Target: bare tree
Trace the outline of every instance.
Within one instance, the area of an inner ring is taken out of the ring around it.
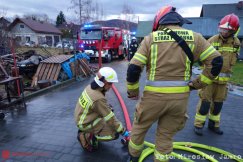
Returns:
[[[5,8],[0,8],[0,18],[3,17],[5,17],[7,14],[7,9]]]
[[[122,5],[121,17],[125,20],[125,24],[124,24],[126,29],[129,29],[130,27],[129,22],[133,22],[134,21],[136,17],[134,13],[133,8],[126,3],[124,1],[123,7]]]
[[[104,15],[103,6],[101,5],[96,1],[95,2],[92,0],[71,0],[72,7],[71,5],[69,8],[69,10],[73,10],[74,12],[78,17],[79,23],[81,24],[96,20],[98,20],[102,19]]]
[[[24,17],[24,18],[33,20],[41,22],[46,22],[50,23],[51,21],[51,20],[48,16],[47,14],[26,14],[22,16]]]

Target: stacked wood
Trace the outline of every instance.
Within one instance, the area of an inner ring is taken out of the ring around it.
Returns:
[[[97,72],[98,68],[94,66],[90,66],[87,60],[85,59],[79,59],[78,61],[77,59],[76,66],[77,64],[77,68],[76,70],[77,76],[88,77],[92,75],[93,73],[93,75]]]

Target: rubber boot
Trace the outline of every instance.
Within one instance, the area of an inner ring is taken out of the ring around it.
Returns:
[[[130,155],[127,161],[128,162],[138,162],[139,158],[140,157],[134,157]]]
[[[95,150],[93,146],[91,144],[91,134],[89,133],[85,133],[79,130],[78,133],[77,138],[80,144],[85,151],[92,152]]]
[[[194,131],[196,135],[202,136],[203,134],[203,128],[195,127],[194,126]]]
[[[215,127],[215,122],[211,120],[209,120],[208,125],[208,129],[215,133],[219,135],[223,135],[223,131],[222,130],[221,131],[219,127]]]

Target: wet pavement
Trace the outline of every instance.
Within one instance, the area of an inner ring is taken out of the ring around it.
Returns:
[[[127,149],[123,147],[119,140],[99,144],[99,150],[93,153],[84,152],[77,141],[76,138],[77,129],[74,120],[73,115],[77,99],[84,88],[93,78],[91,78],[84,81],[75,83],[67,87],[56,90],[49,93],[33,99],[27,102],[27,109],[16,108],[7,113],[5,120],[0,121],[0,161],[44,161],[91,162],[123,162],[127,157]],[[193,133],[193,121],[196,110],[196,106],[198,99],[197,91],[193,91],[190,97],[188,109],[189,118],[184,129],[175,136],[175,141],[184,141],[200,143],[220,148],[239,156],[243,157],[243,105],[242,96],[228,94],[228,99],[225,101],[222,112],[222,122],[221,127],[224,131],[224,135],[220,136],[214,134],[205,128],[204,131],[204,136],[198,136]],[[117,71],[119,78],[119,83],[115,85],[123,98],[130,114],[131,120],[135,109],[136,101],[126,99],[126,72],[128,63],[125,61],[116,61],[109,64],[105,64],[102,66],[111,66]],[[118,101],[112,89],[107,95],[109,103],[113,106],[118,119],[125,124],[122,112]],[[147,133],[146,140],[153,143],[156,127],[155,123]],[[189,158],[190,153],[175,150],[175,152],[188,155]],[[142,75],[142,85],[144,85],[144,75]],[[216,153],[203,151],[211,155]],[[152,161],[152,157],[150,157],[145,161]],[[230,161],[225,159],[221,159],[218,161]],[[170,160],[173,161],[180,161],[178,160]]]

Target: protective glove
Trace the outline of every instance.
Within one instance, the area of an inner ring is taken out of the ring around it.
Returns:
[[[137,93],[136,95],[129,92],[127,92],[128,96],[126,96],[130,99],[134,100],[138,100],[139,99],[139,95]]]
[[[191,80],[188,84],[188,85],[190,89],[191,92],[191,90],[195,90],[197,89],[193,86],[193,82]]]

